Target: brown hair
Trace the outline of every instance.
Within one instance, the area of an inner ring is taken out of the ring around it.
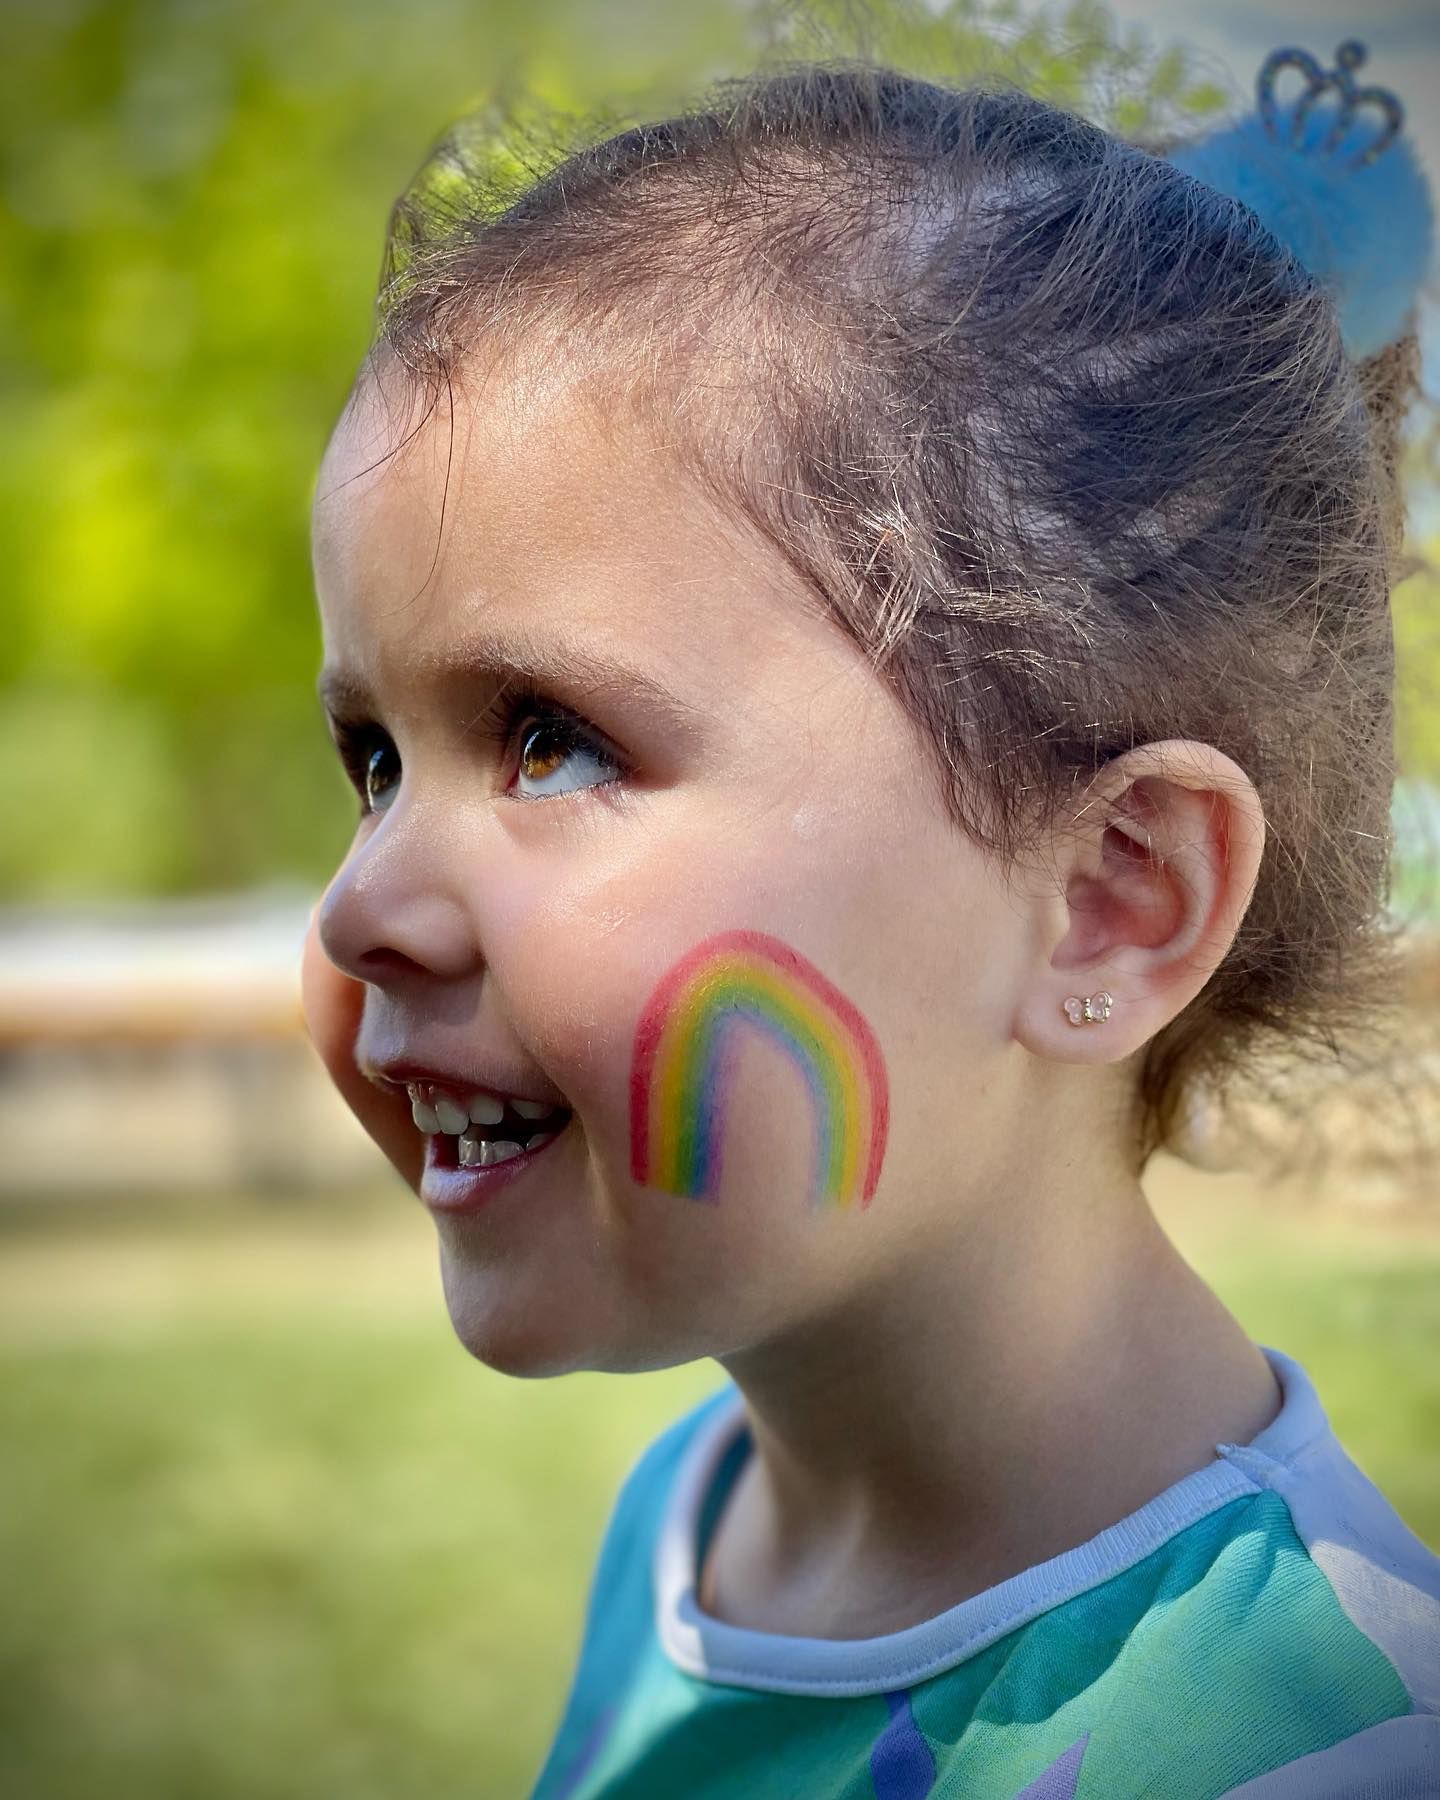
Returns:
[[[437,394],[476,347],[543,340],[602,357],[626,397],[651,408],[708,491],[758,526],[893,684],[915,722],[950,817],[1005,864],[1023,856],[1108,758],[1143,742],[1189,736],[1215,744],[1247,770],[1263,802],[1269,832],[1256,891],[1231,949],[1203,990],[1137,1057],[1137,1163],[1181,1136],[1189,1096],[1282,1045],[1288,1058],[1333,1054],[1394,987],[1394,935],[1384,918],[1391,844],[1393,645],[1389,605],[1403,522],[1396,471],[1397,434],[1419,371],[1413,336],[1358,367],[1347,361],[1330,298],[1247,208],[1083,118],[1004,83],[952,87],[863,62],[794,65],[721,84],[692,109],[573,149],[532,172],[491,135],[467,150],[463,125],[448,134],[391,216],[373,350]]]

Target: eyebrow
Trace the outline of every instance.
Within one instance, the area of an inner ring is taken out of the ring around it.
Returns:
[[[693,732],[705,715],[644,670],[624,658],[598,655],[569,640],[530,638],[510,635],[464,639],[445,653],[420,658],[419,672],[438,687],[496,681],[502,690],[520,682],[536,686],[583,705],[592,700],[643,701],[678,731]],[[338,719],[358,719],[381,710],[367,685],[342,667],[327,665],[320,670],[315,691],[326,711]]]

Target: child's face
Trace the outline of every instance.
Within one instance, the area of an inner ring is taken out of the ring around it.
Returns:
[[[385,411],[368,391],[337,428],[318,479],[313,544],[327,666],[370,694],[373,804],[320,908],[329,957],[368,987],[356,1055],[363,1068],[406,1060],[573,1110],[567,1127],[471,1212],[435,1211],[447,1300],[459,1336],[478,1358],[515,1374],[656,1367],[752,1347],[847,1309],[926,1266],[990,1184],[1020,1089],[1010,1018],[1026,937],[1003,883],[943,815],[919,743],[890,692],[774,553],[685,482],[674,460],[574,376],[552,367],[455,387],[453,447],[445,399],[401,454],[371,468],[417,421],[394,387]],[[539,706],[526,701],[506,743],[481,728],[502,683],[486,669],[515,651],[569,661],[574,677],[537,683],[541,700],[569,709],[581,737],[535,730]]]

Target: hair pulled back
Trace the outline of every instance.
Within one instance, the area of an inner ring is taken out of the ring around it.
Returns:
[[[539,345],[604,362],[619,398],[649,407],[714,498],[754,522],[903,699],[953,822],[1006,866],[1025,856],[1110,757],[1143,743],[1188,736],[1219,746],[1254,780],[1269,827],[1258,883],[1234,944],[1203,990],[1138,1055],[1134,1133],[1138,1165],[1182,1135],[1189,1098],[1282,1047],[1287,1058],[1330,1055],[1393,986],[1394,944],[1383,917],[1391,849],[1394,665],[1389,603],[1403,530],[1395,442],[1419,365],[1413,336],[1352,366],[1328,294],[1246,207],[1077,115],[1004,84],[951,87],[867,63],[807,63],[720,84],[694,109],[584,145],[529,171],[491,134],[467,153],[462,126],[446,136],[391,217],[372,358],[396,362],[435,396],[480,345]]]

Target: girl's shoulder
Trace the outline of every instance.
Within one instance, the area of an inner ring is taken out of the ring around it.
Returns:
[[[1257,1490],[1284,1505],[1277,1528],[1294,1536],[1314,1580],[1322,1580],[1348,1625],[1390,1663],[1418,1712],[1440,1716],[1440,1557],[1416,1536],[1376,1484],[1358,1466],[1337,1437],[1305,1371],[1292,1359],[1269,1347],[1266,1352],[1286,1391],[1286,1403],[1276,1421],[1249,1444],[1216,1446],[1229,1465],[1253,1481]]]
[[[1286,1394],[1280,1417],[1247,1445],[1217,1445],[1226,1465],[1253,1483],[1253,1496],[1241,1510],[1213,1569],[1202,1629],[1211,1686],[1224,1694],[1240,1732],[1227,1732],[1222,1713],[1215,1741],[1238,1741],[1266,1729],[1283,1739],[1298,1725],[1303,1740],[1265,1770],[1222,1790],[1226,1800],[1440,1800],[1440,1557],[1416,1536],[1340,1442],[1303,1367],[1269,1346],[1265,1349]]]

